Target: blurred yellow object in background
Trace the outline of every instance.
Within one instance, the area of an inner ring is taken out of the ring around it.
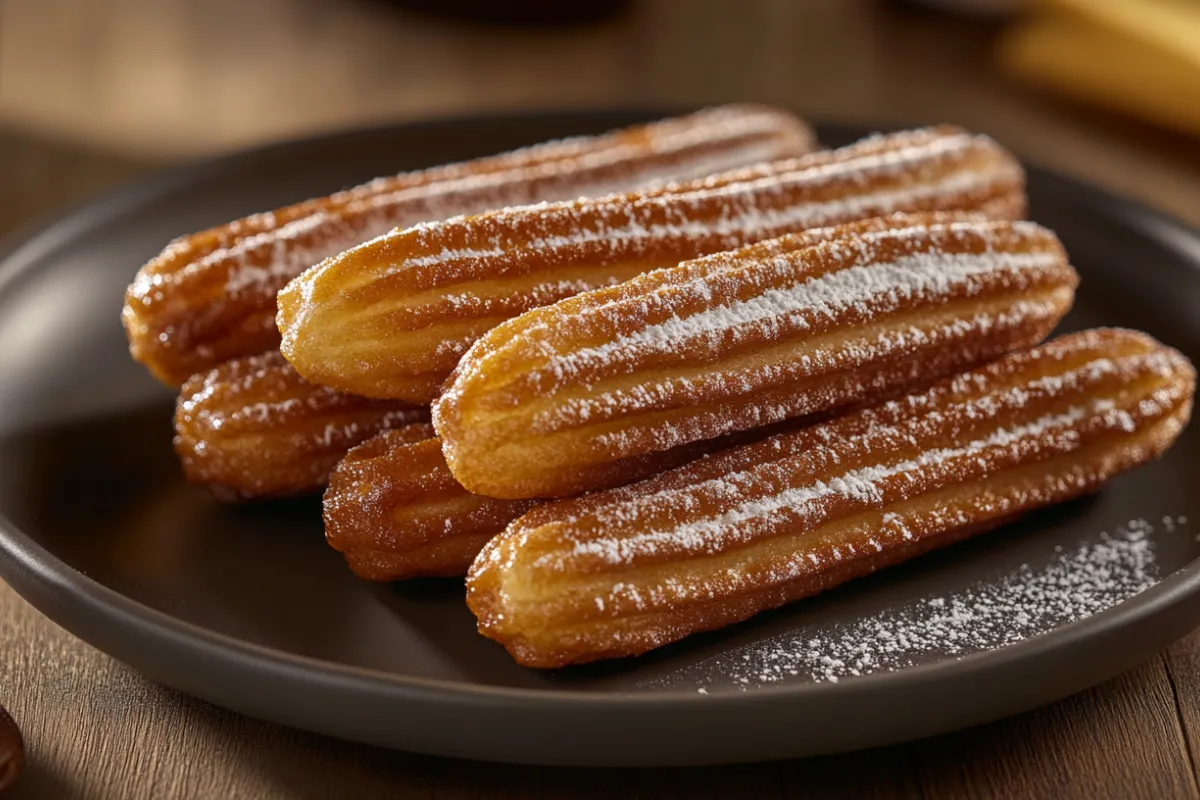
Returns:
[[[1174,129],[1200,136],[1200,3],[1187,0],[1043,0],[1030,15],[1002,40],[998,54],[1003,69],[1019,78]]]

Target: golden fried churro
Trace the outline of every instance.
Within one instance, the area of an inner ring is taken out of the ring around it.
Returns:
[[[422,441],[432,434],[427,408],[395,401],[381,401],[352,396],[309,384],[297,375],[277,350],[232,361],[193,377],[182,387],[175,415],[175,447],[189,481],[208,485],[217,496],[226,500],[270,497],[314,491],[323,487],[331,470],[347,450],[382,431],[397,428],[394,440]]]
[[[327,543],[344,554],[352,571],[364,579],[386,581],[419,576],[461,576],[489,539],[534,505],[534,501],[511,501],[488,498],[469,493],[453,477],[445,463],[439,442],[435,439],[413,442],[401,430],[382,434],[350,451],[333,472],[323,501]]]
[[[351,450],[332,472],[323,501],[327,543],[344,553],[351,570],[366,580],[390,581],[421,576],[462,576],[487,541],[540,501],[494,499],[470,493],[452,477],[437,439],[414,442],[407,429],[383,433]],[[693,443],[665,452],[629,460],[593,476],[598,486],[611,487],[638,480],[681,465],[714,450],[761,439],[782,429],[779,425],[742,433],[716,440]]]
[[[468,577],[468,603],[479,619],[480,632],[504,644],[522,665],[548,667],[641,653],[698,632],[719,628],[995,526],[1026,511],[1090,492],[1114,475],[1162,454],[1189,419],[1196,372],[1182,355],[1139,333],[1102,329],[1060,338],[1034,350],[1014,354],[914,395],[806,429],[722,453],[629,487],[537,507],[485,546]]]
[[[872,137],[852,146],[658,189],[575,202],[507,209],[393,232],[325,261],[289,284],[279,295],[279,323],[285,356],[311,381],[368,396],[427,401],[436,396],[444,379],[472,342],[497,324],[529,309],[688,259],[798,230],[900,211],[950,209],[975,210],[996,218],[1017,218],[1024,209],[1023,172],[1012,157],[989,139],[948,127]]]
[[[127,292],[123,319],[134,358],[146,365],[157,378],[172,385],[230,358],[262,352],[277,346],[276,293],[290,280],[315,263],[394,228],[504,206],[622,191],[657,181],[689,179],[761,161],[800,155],[816,148],[812,133],[804,124],[786,112],[751,106],[728,106],[598,136],[567,139],[468,162],[384,178],[333,195],[246,218],[175,240],[141,269]]]
[[[927,223],[927,219],[892,218],[811,232],[697,260],[529,312],[492,330],[467,352],[432,413],[451,470],[465,487],[480,494],[506,498],[570,496],[593,488],[590,471],[630,457],[874,398],[920,379],[931,380],[1042,340],[1071,306],[1078,278],[1054,234],[1032,223],[980,221]]]

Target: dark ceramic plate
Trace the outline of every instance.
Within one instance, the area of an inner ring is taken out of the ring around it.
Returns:
[[[551,673],[527,671],[475,631],[457,580],[381,586],[358,582],[323,541],[318,499],[229,508],[183,482],[170,447],[172,395],[129,360],[118,318],[124,288],[138,266],[173,236],[391,172],[480,155],[561,135],[600,131],[647,118],[643,113],[579,113],[465,120],[360,131],[272,147],[161,175],[81,209],[10,247],[0,272],[0,575],[53,620],[153,679],[251,716],[390,747],[471,758],[563,764],[656,764],[759,760],[857,748],[934,734],[1012,714],[1096,684],[1145,658],[1200,623],[1200,542],[1200,426],[1193,426],[1164,460],[1117,479],[1102,493],[725,631],[698,637],[639,659]],[[1060,232],[1084,279],[1068,329],[1105,324],[1143,328],[1200,361],[1200,235],[1157,213],[1036,168],[1029,175],[1033,217]],[[860,131],[823,129],[824,142],[840,145]]]

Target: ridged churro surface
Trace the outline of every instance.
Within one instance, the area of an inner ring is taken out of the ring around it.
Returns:
[[[333,472],[324,499],[325,538],[332,547],[344,553],[352,572],[368,580],[388,581],[420,576],[462,576],[485,543],[533,505],[535,501],[506,501],[475,495],[464,489],[449,472],[437,439],[413,442],[402,430],[384,433],[350,451]]]
[[[421,576],[464,576],[475,557],[487,541],[540,501],[526,500],[501,500],[471,493],[455,480],[446,463],[437,439],[414,442],[408,428],[382,434],[351,450],[332,472],[324,499],[324,515],[327,543],[344,554],[354,574],[367,580],[391,581]],[[689,462],[713,450],[757,440],[779,431],[779,425],[709,441],[699,442],[628,461],[591,475],[597,486],[619,486]]]
[[[285,356],[311,381],[368,396],[430,401],[471,343],[494,326],[525,311],[591,289],[624,281],[653,269],[789,232],[900,211],[968,210],[1003,219],[1019,217],[1024,209],[1023,172],[1014,159],[991,140],[950,127],[871,137],[853,146],[731,172],[694,182],[588,200],[508,209],[395,231],[325,261],[290,283],[279,295],[279,324]]]
[[[415,441],[431,436],[427,408],[396,401],[369,400],[306,383],[276,351],[233,360],[188,380],[181,389],[175,416],[175,446],[188,480],[209,486],[219,498],[230,500],[263,498],[316,491],[324,487],[330,471],[350,448],[390,428],[397,438]]]
[[[1196,372],[1182,355],[1144,335],[1123,330],[1098,330],[1064,337],[943,382],[926,391],[792,433],[719,454],[629,487],[535,507],[484,548],[468,578],[468,599],[482,633],[502,643],[523,665],[547,667],[641,653],[700,631],[718,628],[995,526],[1026,511],[1088,493],[1114,475],[1162,454],[1189,420]]]
[[[590,472],[629,458],[878,397],[921,379],[930,380],[1041,341],[1070,307],[1078,279],[1055,235],[1034,224],[901,215],[813,231],[697,260],[529,312],[490,331],[463,358],[432,413],[451,470],[465,487],[480,494],[507,498],[570,496],[593,488]]]
[[[814,150],[815,141],[809,128],[787,112],[755,106],[728,106],[598,136],[566,139],[477,160],[383,178],[325,197],[245,218],[175,240],[141,269],[127,292],[123,318],[133,355],[161,380],[172,385],[228,359],[261,352],[277,346],[276,294],[287,282],[315,263],[397,227],[505,206],[604,194],[666,180],[685,180],[765,160],[796,156]]]

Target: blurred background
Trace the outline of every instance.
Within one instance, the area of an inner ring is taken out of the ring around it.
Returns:
[[[952,121],[991,134],[1033,162],[1046,164],[1142,199],[1200,224],[1200,2],[1190,0],[622,0],[0,0],[0,233],[152,168],[283,138],[352,126],[499,110],[576,107],[688,107],[733,100],[763,101],[792,107],[811,119],[887,126]]]

